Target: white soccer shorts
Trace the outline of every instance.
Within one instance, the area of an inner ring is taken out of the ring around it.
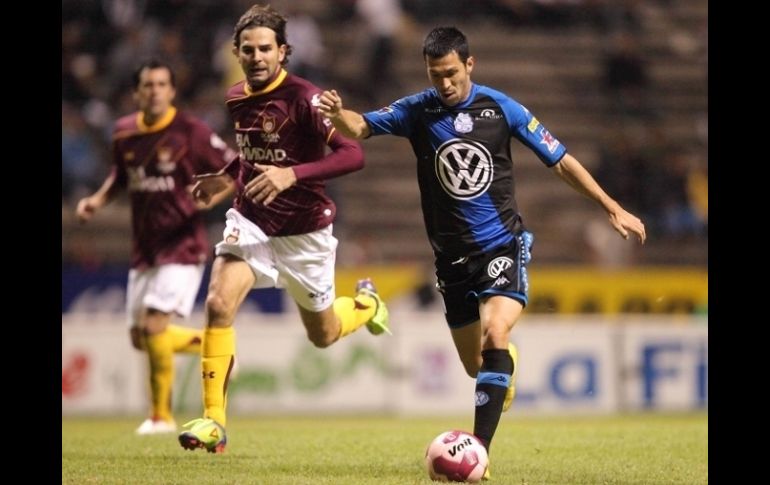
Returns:
[[[166,264],[142,270],[133,269],[129,271],[127,295],[127,313],[129,326],[135,326],[139,324],[142,313],[145,308],[152,308],[165,313],[175,313],[186,320],[190,315],[200,286],[204,271],[204,264],[195,265],[187,264]]]
[[[215,255],[229,254],[244,260],[253,270],[256,280],[252,288],[264,288],[268,287],[285,288],[298,305],[308,310],[319,312],[329,307],[335,299],[335,288],[334,283],[336,251],[338,241],[333,235],[331,225],[311,233],[280,237],[269,237],[257,226],[234,209],[230,208],[226,214],[226,226],[223,232],[223,240],[215,246]]]

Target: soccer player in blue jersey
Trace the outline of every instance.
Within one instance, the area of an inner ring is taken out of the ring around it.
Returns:
[[[577,191],[596,201],[608,214],[610,223],[626,240],[633,232],[643,244],[646,236],[643,223],[608,196],[587,171],[545,127],[534,115],[518,102],[498,91],[470,81],[474,64],[465,35],[455,27],[437,27],[424,39],[423,54],[429,80],[433,87],[398,100],[383,109],[362,114],[343,108],[342,99],[336,91],[325,91],[321,96],[319,109],[343,135],[359,139],[375,135],[390,134],[408,138],[416,155],[421,201],[426,230],[434,252],[438,287],[443,297],[448,325],[459,356],[468,375],[476,379],[474,433],[488,449],[503,411],[509,408],[515,394],[514,384],[518,359],[516,349],[509,341],[510,333],[527,302],[528,281],[526,269],[534,236],[524,228],[515,200],[510,140],[516,138],[536,154],[543,163]]]

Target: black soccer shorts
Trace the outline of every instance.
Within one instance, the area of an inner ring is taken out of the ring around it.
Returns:
[[[528,279],[526,266],[531,259],[531,250],[534,236],[527,230],[518,231],[513,240],[507,245],[499,247],[487,253],[451,259],[439,256],[436,260],[437,289],[441,292],[444,303],[446,320],[450,328],[459,328],[479,320],[479,299],[495,295],[503,295],[514,299],[526,306],[528,299]]]

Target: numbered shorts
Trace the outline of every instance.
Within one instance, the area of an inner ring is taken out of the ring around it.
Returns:
[[[189,317],[198,293],[204,270],[204,265],[174,264],[166,264],[142,270],[133,269],[129,270],[127,296],[127,313],[129,326],[138,326],[144,308],[150,308],[167,313],[175,313],[185,319]]]
[[[332,234],[332,225],[310,233],[281,237],[268,237],[260,228],[240,214],[237,210],[230,208],[226,214],[226,226],[223,232],[223,240],[216,245],[215,252],[216,256],[228,254],[235,256],[245,261],[252,269],[256,278],[253,288],[264,288],[268,287],[285,288],[298,305],[308,310],[318,312],[328,308],[335,300],[334,271],[338,241]]]
[[[436,261],[437,288],[442,294],[446,319],[450,328],[459,328],[479,320],[479,299],[495,295],[503,295],[514,299],[526,306],[528,299],[528,279],[526,265],[530,262],[533,237],[529,231],[519,231],[509,244],[480,255],[458,258],[439,257]]]

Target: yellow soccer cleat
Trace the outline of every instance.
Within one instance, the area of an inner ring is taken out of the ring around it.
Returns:
[[[504,401],[502,411],[505,412],[509,410],[515,397],[515,382],[517,377],[518,371],[518,353],[517,349],[515,345],[510,342],[508,348],[510,354],[513,361],[514,371],[509,384]]]
[[[212,419],[204,418],[199,418],[188,422],[183,425],[184,428],[190,427],[190,429],[181,433],[178,438],[181,446],[186,449],[191,450],[198,448],[204,448],[210,453],[224,453],[227,441],[225,429]]]
[[[488,464],[487,468],[484,473],[481,480],[484,481],[490,480],[491,476],[490,475],[489,466]]]
[[[385,333],[392,335],[388,325],[389,321],[389,313],[387,307],[378,294],[371,279],[367,278],[358,281],[356,287],[356,293],[366,295],[372,298],[376,301],[376,308],[375,313],[372,317],[366,324],[367,330],[374,335],[378,335]]]

